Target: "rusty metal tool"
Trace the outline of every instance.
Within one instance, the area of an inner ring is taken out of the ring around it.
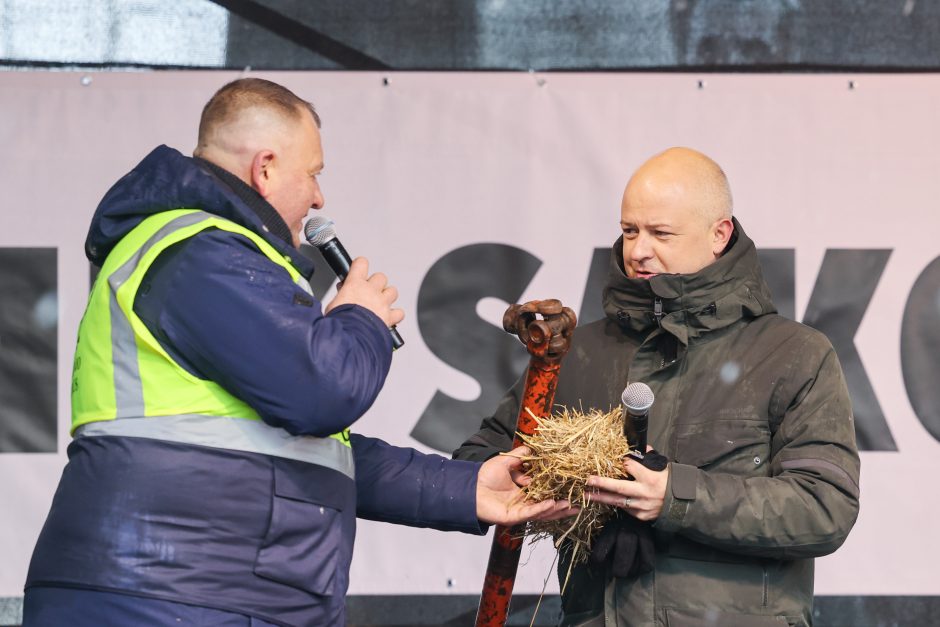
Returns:
[[[524,445],[518,434],[532,435],[538,425],[531,415],[542,417],[551,414],[561,361],[570,347],[571,335],[577,323],[575,313],[555,298],[511,305],[504,314],[503,327],[507,332],[517,335],[522,343],[526,345],[530,358],[517,425],[513,448]],[[497,525],[476,620],[475,627],[502,627],[506,621],[524,536],[524,525],[509,527]]]

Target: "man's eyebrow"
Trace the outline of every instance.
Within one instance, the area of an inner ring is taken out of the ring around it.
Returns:
[[[654,222],[645,225],[644,224],[645,228],[652,229],[671,228],[675,228],[670,223],[666,222]],[[620,220],[620,226],[636,226],[636,221]]]

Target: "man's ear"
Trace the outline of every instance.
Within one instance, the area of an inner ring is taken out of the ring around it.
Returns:
[[[252,159],[250,175],[251,177],[251,185],[263,198],[267,199],[270,193],[272,182],[275,176],[275,167],[274,169],[275,156],[274,152],[270,150],[263,150],[256,153]]]
[[[731,219],[727,218],[722,218],[713,226],[713,253],[717,259],[720,255],[725,251],[734,229]]]

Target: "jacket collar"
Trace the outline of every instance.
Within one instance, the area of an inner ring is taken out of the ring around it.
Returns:
[[[624,327],[645,334],[660,326],[685,344],[705,334],[731,325],[740,320],[776,312],[769,290],[763,279],[755,245],[746,234],[737,219],[733,218],[734,231],[733,240],[726,251],[718,260],[696,273],[657,275],[648,280],[627,278],[624,270],[622,258],[622,235],[613,245],[607,283],[603,296],[605,315]]]
[[[90,225],[85,245],[87,258],[99,267],[118,241],[149,216],[177,208],[200,209],[234,222],[260,235],[280,253],[289,258],[292,265],[307,279],[312,275],[315,264],[292,245],[292,239],[288,228],[274,208],[252,189],[232,174],[203,160],[186,157],[174,149],[161,145],[148,154],[134,169],[115,183],[100,202]]]
[[[257,215],[265,229],[284,242],[289,245],[293,245],[293,237],[287,224],[273,206],[268,202],[253,188],[232,173],[213,163],[200,158],[195,158],[196,162],[217,177],[223,185],[227,186],[243,203]]]

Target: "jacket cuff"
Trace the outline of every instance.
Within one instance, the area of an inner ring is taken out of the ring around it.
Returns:
[[[690,505],[696,497],[699,470],[694,466],[672,462],[669,466],[669,476],[662,510],[654,525],[657,529],[667,533],[674,533],[683,527],[683,522]]]
[[[481,463],[459,460],[445,460],[444,462],[448,467],[450,473],[454,475],[455,483],[461,485],[462,489],[456,487],[452,492],[448,490],[448,498],[453,500],[453,491],[460,496],[455,501],[459,504],[455,511],[456,517],[451,528],[453,530],[478,535],[485,535],[489,528],[488,524],[479,520],[476,513],[477,509],[476,504],[477,484]]]

